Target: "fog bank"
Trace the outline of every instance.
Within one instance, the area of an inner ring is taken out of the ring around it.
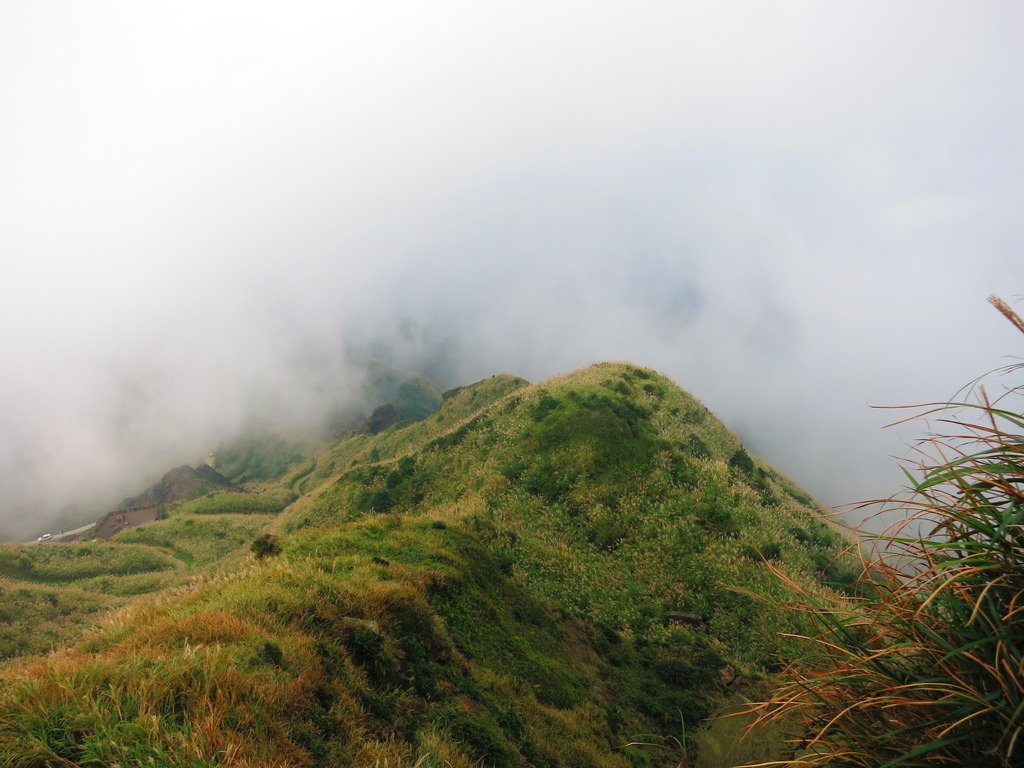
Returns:
[[[1021,349],[1015,331],[983,301],[994,290],[1010,300],[1023,290],[1024,147],[1020,5],[1012,3],[488,3],[381,2],[372,4],[270,3],[8,3],[0,9],[0,535],[31,535],[67,504],[115,501],[245,425],[254,415],[301,427],[359,396],[360,374],[351,352],[375,348],[452,385],[506,370],[535,380],[604,359],[625,359],[658,368],[703,400],[756,451],[829,504],[888,494],[901,480],[892,460],[915,430],[881,431],[892,415],[868,407],[943,398]]]

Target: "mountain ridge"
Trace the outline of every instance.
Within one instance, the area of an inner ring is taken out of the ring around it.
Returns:
[[[757,685],[790,649],[777,632],[800,624],[781,607],[789,593],[766,562],[812,591],[843,587],[842,542],[794,485],[745,451],[737,438],[692,397],[650,369],[606,362],[535,384],[504,374],[469,385],[441,400],[441,409],[420,420],[346,438],[280,477],[277,487],[301,494],[280,512],[258,515],[218,515],[220,493],[169,509],[167,519],[118,537],[142,542],[164,536],[172,552],[183,547],[185,531],[216,523],[269,532],[282,554],[248,562],[243,554],[208,559],[197,580],[123,609],[75,649],[17,663],[2,672],[0,754],[12,760],[142,762],[164,765],[409,765],[586,766],[662,765],[663,757],[630,743],[638,732],[677,730],[679,718],[696,725],[744,686]],[[93,697],[99,679],[135,704],[123,711]],[[203,712],[203,739],[190,725]],[[146,723],[147,711],[158,714],[160,730]],[[237,723],[249,722],[243,744]]]

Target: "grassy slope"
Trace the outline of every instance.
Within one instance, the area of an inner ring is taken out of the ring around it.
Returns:
[[[623,365],[600,365],[534,387],[494,393],[500,402],[480,412],[446,405],[438,415],[408,429],[343,443],[322,459],[307,486],[340,471],[340,477],[299,504],[285,524],[291,532],[384,512],[433,515],[473,526],[514,574],[563,610],[617,630],[658,633],[666,611],[683,610],[708,617],[713,633],[742,658],[757,662],[777,649],[775,615],[756,607],[754,598],[733,591],[737,584],[775,601],[783,595],[778,580],[766,573],[763,557],[782,564],[798,577],[846,581],[854,575],[833,563],[842,540],[823,523],[804,495],[746,456],[736,438],[694,399],[654,373]]]
[[[279,477],[293,464],[316,452],[320,442],[313,436],[287,437],[266,428],[254,427],[228,443],[217,448],[216,459],[218,471],[233,482],[262,482]]]
[[[228,566],[245,553],[256,534],[274,518],[270,513],[215,514],[214,501],[222,497],[274,499],[275,495],[222,493],[179,504],[169,509],[168,518],[120,533],[110,542],[98,540],[68,544],[55,543],[31,546],[0,546],[0,659],[44,651],[80,636],[100,612],[125,605],[129,598],[154,593],[187,583],[193,576]],[[279,491],[274,504],[262,503],[280,509],[287,492]]]
[[[774,664],[779,629],[797,628],[779,603],[787,596],[761,556],[805,585],[844,573],[832,563],[840,542],[795,489],[745,455],[735,438],[698,403],[662,377],[630,366],[606,363],[534,387],[510,376],[488,379],[447,398],[438,414],[409,426],[345,440],[283,481],[307,494],[273,522],[283,534],[284,553],[273,561],[239,566],[168,598],[124,610],[75,650],[19,663],[6,672],[0,694],[0,755],[12,765],[123,764],[184,765],[476,765],[600,766],[665,764],[666,755],[625,745],[641,733],[677,733],[680,715],[691,725],[705,717],[725,696],[717,673],[727,662],[754,679]],[[664,624],[665,613],[681,609],[705,616],[708,632]],[[135,534],[160,545],[154,525]]]
[[[323,428],[301,430],[297,433],[283,432],[266,425],[253,425],[235,438],[216,448],[217,471],[233,482],[260,483],[278,479],[294,465],[314,456],[323,449],[326,434],[350,431],[367,415],[354,404],[337,413]],[[407,422],[424,418],[438,410],[441,402],[441,392],[435,384],[422,376],[376,361],[363,361],[365,367],[361,390],[361,398],[365,407],[372,407],[389,402],[395,405],[399,419]]]
[[[400,419],[407,420],[416,420],[424,418],[438,409],[441,399],[441,393],[435,384],[419,374],[399,369],[379,361],[367,361],[363,392],[366,402],[372,405],[390,402],[395,405]]]

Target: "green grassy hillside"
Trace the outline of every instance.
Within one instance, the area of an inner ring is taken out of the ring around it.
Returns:
[[[0,545],[0,659],[45,651],[81,636],[100,612],[127,605],[130,599],[188,583],[194,576],[230,567],[247,553],[252,540],[274,517],[270,514],[253,512],[253,505],[241,510],[213,510],[215,499],[241,497],[275,501],[271,506],[281,509],[290,495],[281,489],[273,494],[221,493],[170,506],[164,519],[122,532],[109,542],[97,540],[68,544],[22,545]]]
[[[281,426],[251,425],[236,437],[218,446],[216,450],[217,469],[223,476],[236,483],[262,483],[279,480],[291,467],[315,457],[333,438],[356,430],[372,408],[380,404],[392,403],[398,421],[409,423],[426,417],[438,410],[442,399],[440,390],[435,384],[419,374],[397,368],[375,360],[365,360],[361,362],[363,377],[359,390],[359,402],[352,403],[327,417],[326,423],[319,427],[288,431]]]
[[[88,637],[64,652],[12,662],[0,675],[0,756],[4,765],[313,766],[675,766],[680,755],[634,744],[695,729],[718,705],[753,685],[794,651],[778,633],[803,628],[783,604],[791,595],[771,567],[811,591],[849,590],[854,569],[839,556],[844,541],[822,521],[808,496],[753,457],[700,403],[654,372],[623,364],[602,364],[534,386],[504,375],[447,394],[438,412],[414,423],[343,440],[282,478],[280,494],[303,494],[276,516],[229,514],[181,506],[164,521],[121,535],[115,546],[160,547],[183,564],[182,588],[134,603],[107,617]],[[261,560],[240,553],[258,529],[280,543],[281,553]],[[219,536],[225,546],[203,544]]]
[[[266,428],[251,428],[235,439],[217,448],[216,455],[217,468],[220,473],[234,482],[262,482],[279,478],[294,464],[316,452],[319,442],[316,436],[286,437]]]

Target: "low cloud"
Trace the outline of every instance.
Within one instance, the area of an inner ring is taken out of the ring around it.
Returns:
[[[455,384],[506,370],[535,380],[603,359],[627,359],[661,369],[708,404],[753,449],[830,504],[887,494],[901,481],[892,458],[917,431],[879,429],[891,416],[868,406],[944,398],[1018,349],[1013,330],[983,303],[989,292],[1020,292],[1024,153],[1019,9],[1010,3],[906,3],[882,9],[853,3],[521,4],[500,9],[477,3],[382,3],[361,9],[335,4],[189,6],[34,4],[0,13],[0,356],[0,535],[27,536],[67,506],[110,503],[259,417],[302,426],[359,397],[361,378],[352,350],[385,349],[394,361]]]

